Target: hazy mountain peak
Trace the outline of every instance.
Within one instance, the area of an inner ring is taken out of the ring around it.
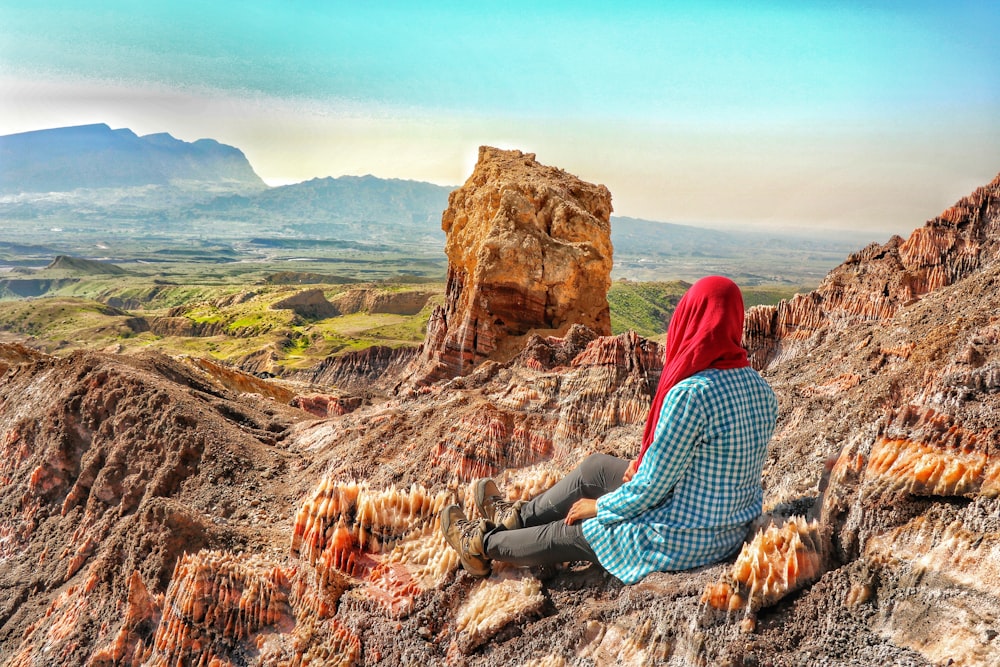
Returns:
[[[155,133],[142,136],[141,139],[151,144],[166,146],[175,146],[185,143],[166,132]]]
[[[266,188],[240,150],[211,139],[201,139],[192,143],[180,140],[167,133],[157,133],[140,137],[128,128],[114,129],[101,123],[28,132],[0,137],[0,192],[58,192],[78,189],[170,184],[174,182],[227,184],[238,190]]]
[[[127,273],[124,269],[112,263],[93,260],[65,255],[58,255],[44,270],[48,272],[59,271],[80,275],[103,275],[112,274],[117,275]]]

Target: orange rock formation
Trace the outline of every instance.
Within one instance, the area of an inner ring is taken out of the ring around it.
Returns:
[[[745,610],[751,613],[775,603],[787,595],[814,582],[824,570],[824,546],[820,524],[816,521],[806,522],[802,517],[794,517],[779,527],[771,523],[743,548],[731,570],[719,583],[708,587],[702,597],[702,601],[717,609],[731,611]]]
[[[520,351],[525,336],[532,332],[561,336],[573,324],[582,324],[601,334],[610,334],[610,318],[606,295],[611,282],[612,250],[610,239],[611,194],[605,187],[588,184],[559,169],[538,164],[532,154],[481,147],[476,168],[464,186],[452,193],[442,219],[449,265],[446,304],[433,310],[416,379],[421,384],[465,374],[486,359],[507,360]]]

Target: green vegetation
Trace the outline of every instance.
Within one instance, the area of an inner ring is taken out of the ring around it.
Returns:
[[[258,273],[219,278],[215,271],[199,274],[191,264],[183,263],[176,266],[157,266],[156,272],[95,275],[88,269],[71,278],[41,285],[46,295],[28,299],[9,294],[0,307],[0,336],[29,339],[32,345],[49,352],[67,352],[75,349],[158,350],[171,355],[209,356],[244,368],[278,373],[313,367],[329,356],[374,345],[413,346],[421,344],[433,304],[443,302],[444,284],[419,278],[347,283],[333,275],[330,283],[316,282],[319,274],[307,274],[300,283],[295,272],[281,272],[279,280],[258,279]],[[347,290],[365,290],[397,297],[413,291],[431,295],[426,305],[415,315],[358,312],[318,319],[291,309],[272,307],[305,289],[319,288],[328,300]]]
[[[444,302],[444,283],[398,273],[381,280],[345,282],[337,273],[275,271],[273,266],[230,274],[230,265],[177,264],[136,265],[126,274],[112,272],[95,274],[101,267],[65,260],[57,268],[59,279],[33,285],[45,295],[33,298],[5,298],[0,309],[0,335],[28,338],[34,346],[52,352],[64,352],[79,348],[129,350],[153,349],[174,355],[209,356],[249,370],[280,373],[317,366],[326,357],[375,345],[416,346],[422,342],[433,306]],[[662,341],[670,315],[689,284],[679,281],[643,282],[617,280],[608,293],[613,334],[631,329],[646,337]],[[328,310],[363,307],[377,295],[380,312],[349,312],[327,318],[276,304],[307,289],[317,289],[338,305]],[[746,306],[773,303],[810,288],[779,285],[743,286]],[[413,292],[430,295],[422,309],[413,315]],[[334,297],[349,290],[372,292],[339,300]],[[400,311],[392,312],[394,298]],[[327,275],[331,282],[320,282]]]
[[[744,304],[747,309],[757,305],[775,305],[782,300],[789,300],[797,293],[807,293],[815,289],[815,285],[809,286],[802,285],[797,287],[784,287],[753,286],[747,287],[741,286],[744,298]]]
[[[612,284],[608,297],[611,314],[612,334],[619,334],[631,329],[644,336],[659,341],[664,339],[669,317],[690,284],[681,281],[661,282],[643,282],[617,281]],[[804,292],[809,291],[809,287],[763,286],[741,286],[746,309],[757,305],[772,305],[783,299],[789,299],[798,291]]]
[[[612,333],[619,334],[631,329],[644,336],[651,338],[662,338],[670,315],[689,285],[681,281],[663,282],[641,282],[617,281],[612,284],[608,297],[611,314]]]
[[[80,348],[102,348],[125,339],[134,339],[138,332],[132,317],[128,314],[98,302],[71,298],[53,297],[51,298],[4,302],[0,317],[0,330],[20,336],[34,338],[45,349],[51,351]]]

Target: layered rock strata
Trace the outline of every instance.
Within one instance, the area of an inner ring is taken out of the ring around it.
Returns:
[[[296,375],[310,383],[325,386],[331,386],[350,391],[361,392],[369,392],[374,389],[387,389],[398,383],[402,373],[418,354],[417,347],[400,347],[394,348],[382,345],[376,345],[361,350],[328,357],[314,369]]]
[[[338,310],[325,296],[322,289],[315,288],[302,291],[273,303],[270,307],[277,310],[291,310],[298,316],[305,319],[314,320],[326,319],[340,314]]]
[[[485,361],[461,377],[366,402],[350,412],[317,421],[258,395],[237,395],[184,366],[164,359],[82,355],[60,360],[0,350],[10,367],[0,384],[0,651],[6,667],[37,664],[216,665],[396,664],[635,665],[992,665],[1000,662],[1000,490],[997,483],[1000,422],[1000,319],[989,296],[1000,293],[1000,265],[995,255],[979,253],[978,268],[876,317],[822,318],[815,332],[781,348],[764,372],[780,398],[780,415],[764,473],[767,521],[730,560],[690,571],[655,574],[626,587],[596,568],[573,563],[550,571],[496,566],[492,576],[476,580],[460,570],[436,523],[439,507],[456,501],[472,509],[468,481],[492,473],[509,499],[531,497],[551,485],[591,451],[634,456],[663,350],[631,333],[610,338],[578,325],[557,336],[528,335],[519,353],[504,361]],[[977,209],[982,230],[996,229],[996,210],[988,203]],[[984,249],[998,243],[993,230],[979,240]]]
[[[452,193],[442,219],[449,264],[445,306],[433,309],[419,366],[413,368],[417,385],[463,375],[485,360],[507,360],[519,351],[528,333],[561,336],[575,322],[604,335],[610,334],[610,316],[606,297],[610,282],[612,251],[610,236],[611,194],[604,186],[589,184],[561,170],[539,164],[534,155],[483,146],[474,172],[462,187]]]
[[[819,492],[808,514],[819,519],[821,541],[813,539],[795,551],[810,562],[821,562],[821,578],[804,600],[835,594],[840,603],[822,614],[843,619],[865,616],[882,638],[920,654],[926,662],[983,665],[997,661],[1000,651],[987,627],[1000,611],[989,573],[976,581],[968,572],[991,573],[1000,562],[988,546],[998,533],[1000,460],[997,422],[1000,355],[1000,323],[991,302],[999,287],[1000,177],[916,231],[905,244],[888,244],[901,250],[901,261],[910,262],[922,247],[924,273],[901,265],[894,274],[884,253],[871,253],[871,266],[852,258],[823,282],[827,288],[849,274],[857,277],[839,283],[846,293],[866,294],[863,277],[879,276],[875,291],[862,301],[881,305],[867,313],[843,301],[840,308],[822,312],[813,331],[801,329],[790,339],[775,338],[766,375],[781,399],[781,417],[764,474],[771,505],[797,504],[804,510],[811,495]],[[817,573],[797,566],[805,574],[777,584],[787,594],[815,580]],[[814,303],[829,303],[823,286],[809,298]],[[767,573],[762,560],[755,577]]]
[[[896,235],[883,245],[873,243],[830,272],[815,291],[772,306],[759,306],[751,309],[747,315],[744,341],[754,365],[759,369],[793,356],[802,343],[821,330],[831,335],[859,322],[889,322],[901,308],[942,287],[952,284],[995,260],[1000,243],[1000,179],[1000,175],[989,184],[980,188],[916,230],[905,241]]]
[[[161,620],[162,597],[174,577],[177,558],[186,551],[225,546],[264,552],[268,547],[269,505],[288,503],[296,492],[283,481],[291,461],[281,444],[291,423],[305,414],[258,395],[236,396],[203,372],[157,355],[129,358],[77,352],[64,360],[35,354],[7,371],[0,386],[0,643],[10,664],[120,664],[127,659],[137,663],[151,655],[151,639]],[[122,626],[119,610],[129,606]]]
[[[378,484],[433,480],[439,484],[459,483],[553,460],[565,463],[601,446],[623,453],[631,450],[631,431],[646,420],[650,397],[662,367],[662,347],[631,332],[613,337],[598,337],[591,331],[577,324],[562,338],[534,336],[520,355],[505,364],[487,362],[465,377],[454,379],[445,386],[431,386],[358,409],[337,419],[303,424],[296,437],[301,448],[333,454],[330,443],[336,443],[338,455],[331,460],[331,474],[340,479],[362,479]],[[395,459],[403,455],[417,469],[408,471]]]

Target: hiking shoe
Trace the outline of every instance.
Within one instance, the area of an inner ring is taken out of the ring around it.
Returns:
[[[440,514],[441,529],[445,539],[452,548],[459,554],[461,563],[464,569],[474,576],[483,577],[489,575],[490,571],[489,559],[485,558],[483,539],[487,527],[483,521],[470,521],[458,505],[450,505],[442,510]]]
[[[492,479],[481,479],[476,482],[473,495],[476,507],[484,518],[495,525],[504,527],[508,529],[518,529],[523,527],[519,511],[524,501],[510,502],[501,495],[497,486]]]

